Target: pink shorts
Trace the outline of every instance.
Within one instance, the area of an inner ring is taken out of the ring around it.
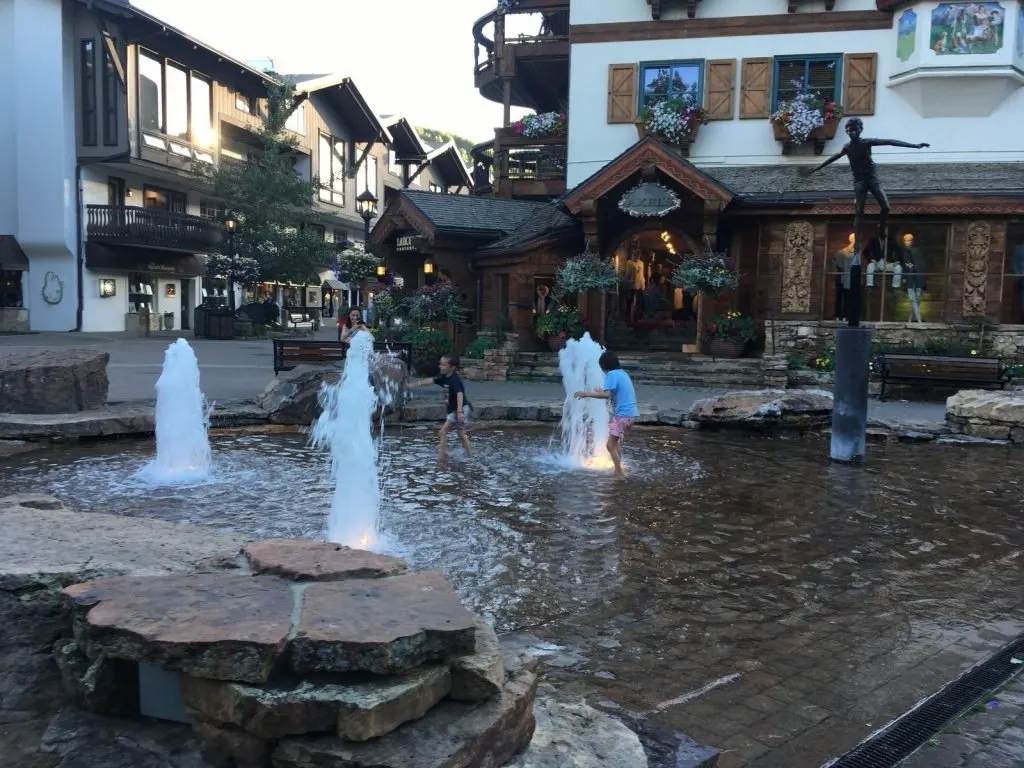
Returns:
[[[624,438],[630,430],[634,422],[633,418],[615,416],[611,420],[609,430],[611,436],[619,438]]]

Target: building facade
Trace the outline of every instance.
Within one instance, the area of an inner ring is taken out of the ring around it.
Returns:
[[[885,239],[864,250],[863,316],[881,338],[922,342],[969,323],[998,327],[989,337],[1004,356],[1024,357],[1024,151],[1016,119],[1024,107],[1024,10],[1019,2],[894,2],[890,0],[608,0],[604,2],[521,0],[473,30],[481,51],[476,78],[484,97],[541,110],[568,109],[562,189],[535,166],[531,187],[507,187],[507,170],[526,166],[507,159],[509,125],[498,127],[494,143],[479,153],[493,165],[486,194],[536,201],[538,212],[520,227],[464,252],[479,273],[482,323],[504,314],[526,339],[541,285],[550,285],[559,262],[587,248],[616,263],[622,279],[618,291],[586,300],[588,326],[617,347],[674,350],[695,339],[698,315],[734,309],[757,318],[778,346],[824,345],[846,315],[854,208],[854,181],[846,157],[812,174],[809,170],[843,149],[850,119],[863,120],[864,136],[929,147],[879,146],[872,150],[879,177],[892,207]],[[703,307],[666,280],[683,254],[708,247],[729,253],[739,275],[739,290]],[[644,109],[685,91],[706,111],[707,122],[685,143],[669,141],[637,124]],[[842,106],[846,116],[798,144],[771,117],[802,89]],[[541,34],[511,41],[503,34],[517,14],[532,14]],[[879,207],[869,196],[863,241],[877,232]],[[565,94],[549,82],[565,66]]]

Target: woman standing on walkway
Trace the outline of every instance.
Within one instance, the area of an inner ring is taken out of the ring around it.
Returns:
[[[340,321],[338,325],[338,341],[342,343],[350,343],[352,338],[356,333],[363,332],[370,332],[363,320],[362,311],[357,307],[353,307],[348,313],[344,321]]]

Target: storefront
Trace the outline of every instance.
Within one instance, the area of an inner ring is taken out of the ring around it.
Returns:
[[[27,332],[29,328],[29,319],[28,310],[25,305],[25,289],[24,278],[29,266],[27,258],[13,235],[0,235],[0,331],[13,332]]]

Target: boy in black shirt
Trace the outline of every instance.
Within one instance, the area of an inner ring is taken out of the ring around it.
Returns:
[[[458,374],[460,361],[457,355],[451,354],[442,357],[439,362],[440,375],[436,377],[413,380],[406,383],[405,389],[409,390],[434,384],[447,388],[447,416],[440,430],[439,462],[444,462],[447,456],[447,437],[452,428],[456,429],[467,456],[472,456],[467,430],[471,406],[466,396],[464,384]]]

